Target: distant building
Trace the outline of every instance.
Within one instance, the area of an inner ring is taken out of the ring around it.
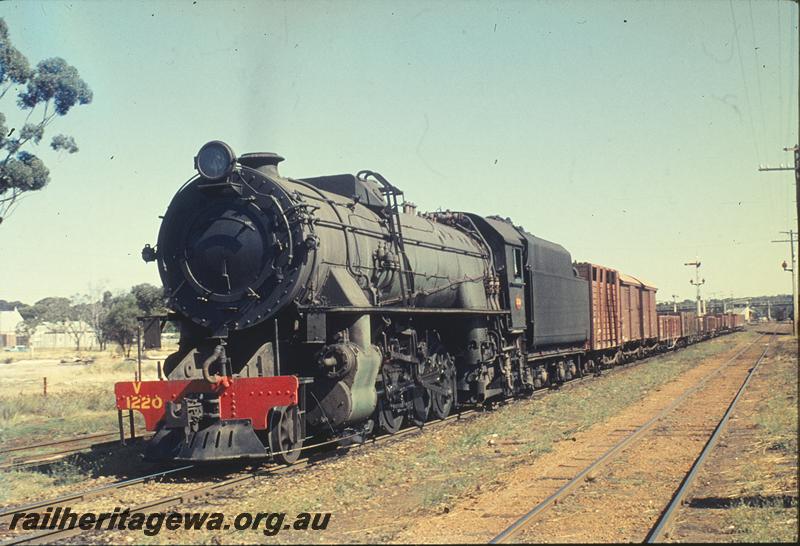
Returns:
[[[0,347],[14,346],[18,344],[17,333],[17,326],[24,320],[16,308],[12,311],[0,311]]]
[[[97,342],[94,330],[89,324],[83,321],[68,321],[63,323],[56,323],[44,322],[38,325],[36,329],[29,339],[29,344],[36,349],[53,348],[74,348],[78,345],[77,340],[81,349],[91,349],[95,348]]]
[[[742,315],[744,318],[745,323],[748,323],[754,318],[751,306],[749,301],[734,301],[730,303],[727,311]]]

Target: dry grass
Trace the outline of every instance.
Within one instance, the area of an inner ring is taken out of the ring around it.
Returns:
[[[60,350],[35,350],[36,360],[30,360],[28,353],[2,353],[0,359],[12,354],[14,361],[9,364],[0,364],[0,446],[26,445],[51,440],[65,439],[73,436],[113,431],[117,429],[117,416],[113,391],[114,382],[132,380],[136,364],[113,352]],[[38,467],[0,473],[0,501],[9,502],[19,498],[30,498],[37,495],[51,496],[53,488],[89,479],[99,474],[95,464],[80,456],[71,456],[64,461]],[[50,447],[37,450],[14,453],[0,457],[0,462],[9,462],[12,456],[25,456],[48,453],[59,448]],[[156,360],[143,361],[143,378],[157,379]],[[136,426],[139,431],[143,430],[143,418],[135,412]],[[94,358],[92,363],[75,363],[75,358]],[[43,377],[47,377],[48,395],[43,395]]]
[[[798,403],[797,396],[798,372],[795,340],[790,338],[779,341],[779,349],[770,365],[761,371],[768,379],[770,386],[769,395],[757,404],[755,414],[747,420],[755,427],[755,434],[747,452],[741,455],[751,461],[743,467],[739,474],[744,480],[738,484],[738,496],[746,498],[765,498],[762,503],[742,502],[725,512],[725,525],[733,541],[740,542],[797,542],[800,521],[797,499],[798,443]],[[791,501],[785,504],[783,497]]]
[[[790,508],[786,508],[781,501],[772,501],[762,506],[756,507],[743,503],[733,508],[729,509],[726,515],[731,541],[739,543],[759,543],[782,542],[793,543],[797,542],[798,506],[796,500]]]

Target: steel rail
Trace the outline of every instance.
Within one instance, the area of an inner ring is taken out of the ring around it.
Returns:
[[[0,449],[0,455],[13,452],[30,450],[57,445],[77,442],[114,435],[114,436],[119,434],[115,431],[113,432],[99,433],[80,436],[72,438],[52,441],[35,444],[31,444],[4,449]]]
[[[672,521],[696,477],[698,472],[716,445],[721,434],[725,428],[732,413],[753,376],[763,360],[769,348],[768,344],[740,387],[736,395],[729,405],[726,412],[720,420],[711,436],[698,457],[695,461],[668,505],[648,534],[644,542],[649,543],[662,542],[667,527]]]
[[[219,492],[232,488],[250,480],[282,474],[300,468],[308,467],[313,464],[308,456],[289,465],[270,467],[266,469],[260,469],[241,476],[237,476],[220,482],[208,484],[145,503],[127,509],[131,512],[143,512],[147,510],[163,509],[188,502],[215,492]],[[69,538],[85,531],[77,527],[68,529],[55,529],[42,531],[36,534],[13,537],[0,543],[3,546],[9,546],[19,544],[49,544],[56,540]],[[426,428],[461,418],[472,413],[478,413],[477,409],[459,414],[453,414],[442,420],[435,421],[423,427],[409,427],[394,434],[381,436],[369,443],[389,441],[415,433],[423,432]],[[316,447],[327,444],[339,442],[340,438],[329,442],[324,442],[310,447]],[[346,447],[355,448],[368,444],[365,442]],[[23,507],[14,510],[20,512],[29,507]],[[35,509],[43,506],[31,505]],[[45,506],[51,505],[46,503],[39,503]]]
[[[189,470],[195,467],[194,465],[187,465],[182,467],[165,470],[139,477],[116,482],[86,491],[67,495],[5,510],[0,513],[0,521],[12,519],[17,514],[22,513],[26,513],[44,508],[61,505],[68,502],[83,501],[103,495],[111,491],[138,484],[169,475]]]
[[[0,521],[11,520],[15,514],[61,505],[68,502],[83,501],[107,494],[118,489],[147,482],[174,473],[193,469],[196,465],[187,465],[182,467],[159,472],[136,478],[118,482],[90,490],[13,508],[0,512]],[[183,492],[130,509],[133,511],[140,511],[156,507],[180,504],[188,500],[207,494],[208,492],[232,487],[250,479],[282,473],[295,468],[309,465],[310,458],[306,457],[290,465],[273,466],[220,482],[206,485]],[[463,418],[480,411],[474,408],[470,410],[448,416],[446,419],[434,421],[423,427],[409,427],[395,434],[380,436],[376,441],[384,442],[420,432],[432,426],[442,423]],[[62,539],[71,536],[82,530],[62,530],[57,529],[32,536],[15,538],[1,544],[15,544],[37,539],[58,536]],[[301,449],[307,450],[341,442],[342,438],[336,439],[307,446]],[[346,446],[350,448],[358,447],[368,444],[365,442]]]
[[[205,485],[140,505],[129,510],[138,512],[183,504],[214,491],[220,491],[234,487],[248,480],[280,474],[292,470],[313,465],[309,457],[305,457],[292,464],[261,469],[220,482]],[[0,521],[10,518],[16,513],[44,508],[73,500],[86,500],[126,486],[142,483],[160,475],[191,469],[195,465],[189,465],[184,467],[112,484],[86,492],[62,497],[0,512]],[[459,420],[484,413],[481,408],[471,408],[450,415],[444,419],[435,420],[420,426],[408,427],[394,434],[387,434],[375,437],[370,440],[342,447],[350,449],[378,443],[390,442],[417,433],[421,433],[432,427],[437,427],[454,420]],[[84,531],[80,528],[47,530],[36,534],[13,537],[0,543],[0,546],[7,546],[26,543],[30,544],[47,543],[79,534]],[[626,363],[614,366],[604,371],[612,373],[635,367],[661,354],[658,353]],[[590,373],[573,379],[558,387],[574,387],[586,380],[596,378],[599,374]],[[330,444],[338,443],[344,438],[339,438],[297,449],[306,450]],[[527,399],[552,393],[555,389],[540,389],[533,392]],[[745,347],[742,351],[755,343],[757,339]]]
[[[499,534],[490,540],[488,544],[498,544],[503,542],[522,528],[557,501],[565,496],[577,486],[582,483],[586,475],[603,464],[621,451],[648,430],[665,416],[671,412],[690,396],[698,391],[707,384],[709,380],[726,368],[740,357],[747,350],[765,336],[761,335],[741,349],[724,363],[693,386],[685,391],[665,408],[626,437],[615,444],[597,459],[556,491],[518,519]]]
[[[78,453],[88,450],[123,447],[119,440],[99,442],[99,443],[84,445],[63,450],[17,457],[12,457],[10,461],[0,464],[0,470],[14,469],[31,465],[51,463],[62,459],[67,455]],[[148,433],[134,438],[127,438],[125,442],[140,442],[151,437],[153,435]]]

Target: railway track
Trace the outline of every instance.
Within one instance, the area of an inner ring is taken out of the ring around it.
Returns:
[[[253,480],[275,476],[307,467],[316,464],[313,456],[305,456],[291,465],[274,465],[236,476],[218,482],[208,483],[126,508],[132,512],[146,512],[169,508],[236,487]],[[192,471],[196,465],[188,465],[180,468],[155,473],[129,480],[119,482],[84,492],[10,509],[0,513],[0,522],[9,522],[17,513],[36,511],[42,512],[48,508],[72,502],[84,501],[108,495],[117,490],[146,483],[173,474]],[[23,536],[14,536],[0,543],[4,546],[18,544],[47,544],[74,536],[84,532],[80,528],[62,530],[56,529]],[[406,428],[394,434],[381,436],[368,443],[352,444],[349,448],[358,448],[370,444],[394,441],[406,436],[419,433],[431,427],[437,427],[449,422],[480,413],[481,409],[472,409],[428,424],[422,428]],[[315,449],[341,442],[342,438],[309,446],[303,449]]]
[[[13,455],[7,460],[0,463],[0,470],[13,470],[33,465],[53,463],[75,454],[90,450],[100,450],[113,449],[123,446],[118,439],[101,442],[92,442],[91,440],[112,436],[120,436],[117,432],[81,436],[80,437],[15,447],[0,451],[0,456],[10,453],[18,453],[26,451],[34,451],[49,447],[58,447],[78,443],[78,445],[44,453],[35,453],[27,455]],[[152,436],[152,434],[144,434],[144,435],[126,439],[127,444],[140,442]]]
[[[674,520],[679,508],[683,505],[685,499],[698,473],[708,456],[712,452],[725,428],[732,413],[753,376],[765,357],[769,346],[767,346],[759,357],[729,405],[725,413],[715,428],[713,433],[705,445],[702,451],[695,461],[667,507],[649,532],[645,542],[650,543],[662,542],[666,538],[669,527]]]
[[[177,506],[206,496],[239,486],[252,480],[271,477],[317,464],[313,452],[327,445],[338,444],[347,439],[339,438],[303,448],[312,451],[312,455],[303,457],[291,465],[272,465],[215,482],[207,483],[180,491],[128,508],[132,512],[145,512]],[[82,502],[111,495],[116,491],[150,483],[168,476],[175,476],[181,473],[190,473],[197,465],[187,465],[177,468],[158,472],[113,483],[108,485],[31,504],[12,508],[0,512],[0,522],[9,522],[17,513],[37,511],[41,513],[47,509],[71,503]],[[437,428],[451,422],[473,417],[485,413],[482,407],[468,409],[451,415],[444,419],[430,422],[421,427],[410,427],[390,435],[382,435],[363,443],[348,445],[349,450],[372,444],[393,442],[410,435],[421,433],[431,428]],[[84,531],[80,529],[56,529],[28,535],[8,537],[1,545],[49,543],[77,535]],[[535,391],[531,397],[543,396],[555,390],[570,389],[599,374],[589,374],[572,380],[555,389],[544,389]],[[664,353],[658,353],[604,370],[605,375],[613,374],[638,366]],[[120,444],[117,440],[108,444]],[[334,450],[329,456],[336,455]]]
[[[557,504],[567,504],[566,500],[575,489],[586,482],[588,477],[592,476],[605,465],[611,462],[645,434],[652,431],[662,420],[686,403],[689,398],[702,392],[709,383],[734,364],[741,361],[750,350],[768,334],[763,334],[742,348],[698,382],[686,390],[655,415],[637,427],[629,434],[609,446],[603,446],[604,451],[554,492],[516,520],[500,533],[490,540],[490,544],[504,543],[513,537],[519,541],[519,535],[523,533],[549,509]],[[683,480],[685,487],[680,487],[659,519],[647,535],[655,541],[660,540],[665,526],[669,523],[675,510],[685,495],[685,491],[708,452],[704,450]],[[706,446],[707,451],[712,449],[721,430],[723,429],[732,408],[743,391],[753,372],[762,361],[773,338],[770,333],[769,341],[755,360],[751,356],[747,361],[755,363],[730,404],[726,413],[718,423]]]
[[[84,435],[66,439],[18,446],[2,449],[0,449],[0,455],[4,455],[8,453],[31,450],[58,445],[80,442],[118,435],[118,432],[108,432]]]

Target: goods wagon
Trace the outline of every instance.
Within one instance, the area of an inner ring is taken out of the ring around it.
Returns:
[[[715,332],[718,328],[717,324],[718,320],[716,316],[706,315],[700,319],[703,324],[703,333],[707,335]]]
[[[620,285],[619,276],[617,271],[600,265],[588,263],[580,263],[575,265],[580,277],[588,281],[590,323],[589,348],[593,351],[598,351],[620,347],[623,341],[621,329],[620,308]]]
[[[658,314],[658,337],[660,341],[664,341],[669,343],[673,343],[684,336],[682,335],[681,316],[677,314]]]
[[[644,339],[655,339],[658,335],[658,326],[656,306],[656,296],[657,288],[654,286],[644,281],[640,281],[642,284],[643,334]]]
[[[624,343],[635,342],[641,342],[658,337],[658,327],[655,298],[656,288],[630,275],[619,274],[620,284],[620,307],[622,338]]]
[[[698,321],[696,312],[690,311],[683,311],[679,313],[681,320],[681,329],[682,337],[692,338],[698,335]]]

